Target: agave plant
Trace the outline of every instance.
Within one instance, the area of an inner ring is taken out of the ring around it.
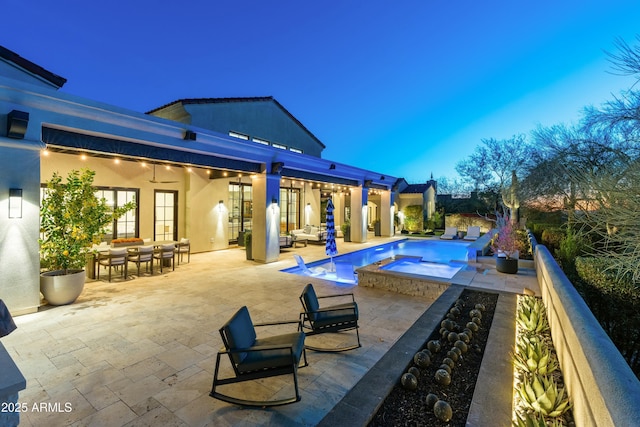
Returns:
[[[559,417],[571,407],[567,396],[565,398],[565,389],[561,386],[560,389],[551,377],[538,375],[533,375],[532,378],[524,378],[517,391],[525,407],[547,417]]]
[[[546,311],[543,303],[541,299],[530,296],[523,296],[518,307],[517,323],[528,332],[539,333],[543,332],[549,329],[549,326],[546,317]]]
[[[516,351],[513,357],[513,362],[516,367],[521,370],[528,373],[535,374],[546,375],[551,373],[558,369],[558,365],[555,358],[551,357],[551,352],[545,343],[538,336],[522,336],[520,341],[516,346]]]
[[[563,427],[563,423],[560,419],[554,418],[548,421],[546,421],[543,417],[526,413],[523,417],[516,415],[516,419],[512,422],[513,427]]]

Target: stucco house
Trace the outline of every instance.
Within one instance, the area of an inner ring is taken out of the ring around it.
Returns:
[[[399,178],[322,158],[323,143],[272,97],[182,99],[145,113],[130,110],[68,94],[61,90],[67,80],[0,46],[0,295],[14,315],[36,311],[40,303],[39,284],[39,205],[42,187],[55,170],[64,176],[71,170],[86,167],[96,171],[95,184],[100,195],[115,205],[131,200],[136,200],[137,209],[114,223],[112,235],[104,238],[129,237],[176,240],[182,237],[190,238],[193,252],[223,249],[235,244],[241,231],[251,228],[253,256],[256,262],[267,263],[279,260],[279,236],[306,225],[320,225],[323,200],[333,198],[337,225],[350,218],[352,242],[366,242],[369,223],[374,219],[379,221],[382,236],[392,236]],[[19,214],[9,213],[9,194],[19,194]]]

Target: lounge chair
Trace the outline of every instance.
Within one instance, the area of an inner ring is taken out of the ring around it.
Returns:
[[[477,240],[480,236],[480,227],[478,226],[470,226],[467,228],[467,232],[465,236],[464,235],[464,240],[469,240],[473,241]]]
[[[457,236],[457,227],[446,227],[445,230],[444,234],[440,236],[441,239],[450,240],[455,239]]]
[[[352,283],[357,283],[357,277],[354,271],[354,267],[351,263],[341,262],[335,262],[335,267],[337,279],[339,282]]]
[[[301,320],[299,328],[309,330],[304,333],[308,336],[352,330],[356,330],[357,344],[343,347],[320,347],[307,345],[306,347],[311,350],[329,352],[337,352],[350,350],[361,347],[358,329],[358,309],[353,293],[338,294],[318,297],[312,285],[307,283],[300,298],[304,310],[300,313]],[[345,303],[320,308],[319,299],[332,298],[337,298],[340,297],[350,297],[350,301]]]
[[[322,268],[318,267],[313,267],[311,268],[307,267],[304,261],[300,255],[294,254],[294,260],[295,258],[297,264],[304,274],[311,276],[316,276],[321,275],[326,273],[326,270]]]
[[[210,396],[219,400],[238,405],[262,407],[282,405],[296,402],[301,400],[298,385],[297,370],[302,360],[304,366],[308,366],[305,349],[305,333],[300,331],[257,339],[255,327],[291,323],[299,325],[299,321],[253,324],[247,307],[243,305],[219,331],[221,335],[224,347],[217,354],[214,377]],[[293,375],[293,383],[296,396],[275,400],[259,401],[233,397],[219,392],[218,387],[230,384],[289,374]],[[221,355],[228,355],[235,377],[219,378]]]

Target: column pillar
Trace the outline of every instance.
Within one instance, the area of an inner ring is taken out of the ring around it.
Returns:
[[[394,207],[391,201],[392,197],[390,191],[387,190],[382,192],[380,197],[381,201],[380,206],[380,231],[382,237],[389,237],[393,236],[393,227]]]
[[[367,207],[368,199],[368,189],[364,187],[360,186],[351,189],[351,238],[352,242],[363,243],[367,241],[367,237],[368,211]]]
[[[280,210],[279,206],[280,186],[280,174],[272,174],[264,173],[256,176],[253,180],[253,215],[252,248],[253,257],[256,262],[268,263],[277,261],[279,256],[280,248],[279,244],[280,226]]]

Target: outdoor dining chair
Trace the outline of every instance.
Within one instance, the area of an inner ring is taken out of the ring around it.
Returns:
[[[181,239],[176,245],[176,252],[177,250],[176,256],[178,259],[178,263],[183,262],[184,253],[185,254],[187,254],[187,263],[191,262],[190,261],[190,242],[188,238],[181,238]]]
[[[106,252],[98,252],[98,270],[97,279],[100,280],[100,266],[107,267],[109,268],[108,277],[108,281],[111,282],[112,275],[111,270],[113,268],[122,267],[122,275],[126,280],[127,274],[127,248],[119,248],[117,249],[111,248]]]
[[[174,271],[175,269],[175,261],[176,249],[175,244],[172,243],[168,244],[162,244],[159,248],[155,250],[153,257],[159,261],[160,268],[162,274],[165,262],[171,262]]]
[[[140,269],[142,263],[146,264],[146,268],[151,270],[150,271],[153,275],[154,247],[151,245],[145,245],[135,248],[129,248],[127,260],[136,264],[138,272],[138,276],[140,276]]]
[[[307,284],[304,289],[300,299],[304,310],[300,313],[300,330],[304,329],[307,336],[316,335],[326,333],[333,333],[352,330],[356,330],[357,344],[339,347],[320,347],[307,345],[306,347],[314,351],[337,352],[350,350],[361,347],[358,329],[358,307],[355,301],[353,293],[347,293],[322,296],[318,297],[316,294],[312,284]],[[339,298],[341,297],[351,301],[330,306],[320,307],[319,299]]]
[[[223,347],[217,354],[213,383],[210,396],[219,400],[238,405],[262,407],[282,405],[300,401],[301,397],[299,392],[297,370],[299,366],[308,366],[305,349],[305,333],[300,331],[261,338],[257,338],[255,327],[262,326],[291,324],[299,324],[298,321],[253,324],[247,307],[243,305],[219,331],[222,337]],[[220,386],[282,375],[292,375],[293,385],[295,396],[272,400],[254,400],[241,397],[232,397],[219,391]],[[228,355],[234,375],[219,379],[222,355]]]

